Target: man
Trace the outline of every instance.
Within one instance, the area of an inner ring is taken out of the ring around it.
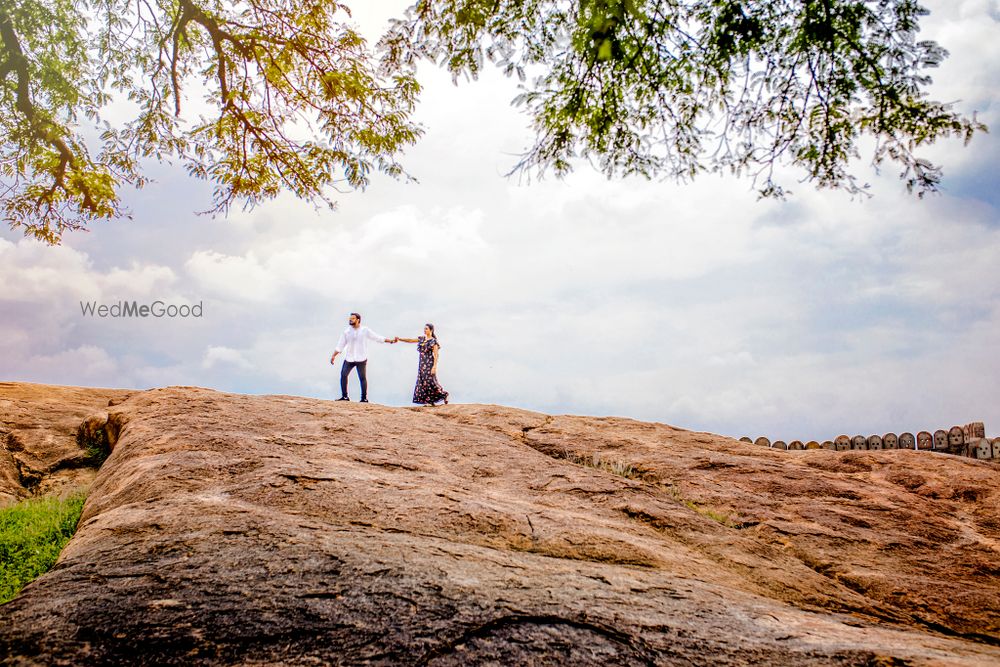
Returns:
[[[368,402],[367,395],[367,378],[366,374],[367,354],[367,343],[369,339],[384,343],[393,343],[397,341],[379,335],[370,330],[367,326],[361,326],[361,315],[357,313],[351,313],[349,317],[349,326],[341,335],[330,362],[333,365],[338,354],[344,351],[344,358],[340,378],[342,397],[336,400],[343,401],[349,401],[348,392],[348,377],[351,370],[356,368],[361,387],[361,402]]]

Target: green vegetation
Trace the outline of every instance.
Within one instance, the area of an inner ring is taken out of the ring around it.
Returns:
[[[914,0],[669,0],[581,0],[571,3],[554,0],[419,0],[381,41],[388,62],[405,71],[426,59],[448,68],[455,77],[476,77],[488,63],[522,79],[523,92],[514,100],[532,120],[537,138],[516,169],[566,174],[582,157],[608,176],[665,176],[687,181],[704,172],[730,172],[750,176],[762,196],[781,196],[785,193],[774,172],[777,163],[792,164],[814,185],[863,193],[866,185],[851,173],[851,161],[872,150],[872,164],[897,166],[907,187],[920,193],[937,189],[941,170],[917,152],[941,137],[956,136],[966,141],[986,127],[954,110],[953,105],[928,99],[929,70],[941,64],[948,52],[935,42],[919,38],[920,19],[929,12]]]
[[[249,207],[286,192],[333,207],[328,191],[364,187],[375,170],[397,177],[403,173],[395,157],[423,132],[410,118],[419,86],[411,75],[383,71],[354,25],[347,7],[336,0],[288,1],[155,0],[137,3],[126,0],[23,0],[0,3],[0,211],[9,225],[48,243],[57,244],[65,230],[82,228],[94,220],[129,216],[119,196],[122,185],[141,187],[150,180],[143,172],[148,159],[178,161],[192,175],[216,185],[212,213],[227,211],[234,201]],[[202,97],[204,113],[191,113]],[[132,116],[117,123],[122,109]]]
[[[732,520],[728,514],[719,512],[707,507],[700,506],[694,502],[689,500],[685,500],[684,504],[700,514],[727,527],[734,527],[737,525]]]
[[[103,428],[92,433],[81,428],[77,433],[77,443],[85,449],[88,459],[98,466],[102,465],[109,455],[110,451],[110,446],[106,432]]]
[[[99,466],[106,460],[108,455],[107,450],[95,444],[89,444],[86,448],[87,457],[92,461]]]
[[[150,0],[21,0],[0,3],[0,213],[8,224],[49,243],[58,243],[64,230],[84,228],[92,221],[129,215],[119,196],[122,186],[142,187],[150,178],[143,172],[151,160],[173,160],[216,187],[211,212],[225,213],[234,202],[252,206],[284,192],[333,207],[330,190],[365,187],[373,172],[404,176],[398,156],[424,132],[411,118],[419,91],[416,64],[425,59],[449,68],[454,77],[475,77],[490,63],[525,82],[515,101],[532,120],[537,138],[517,167],[566,174],[578,159],[590,160],[608,176],[667,176],[686,181],[704,172],[730,171],[752,177],[762,195],[782,196],[783,187],[772,178],[776,163],[794,164],[816,186],[864,191],[848,168],[863,150],[872,152],[872,163],[896,166],[909,189],[935,191],[942,173],[918,151],[942,137],[969,139],[985,125],[928,96],[929,74],[948,54],[937,42],[917,38],[926,10],[913,0],[670,0],[417,0],[372,49],[354,26],[348,5],[338,0]]]
[[[8,602],[14,598],[24,586],[51,568],[55,563],[63,547],[75,531],[86,496],[79,493],[66,498],[46,497],[27,500],[13,506],[0,509],[0,604]]]
[[[573,463],[597,469],[603,470],[607,472],[631,479],[642,479],[642,473],[633,465],[624,461],[605,458],[602,458],[601,453],[596,453],[589,455],[576,455],[564,450],[564,458]]]
[[[720,524],[731,528],[739,525],[731,518],[729,514],[716,511],[709,507],[703,506],[690,499],[683,497],[678,487],[673,484],[660,484],[660,487],[664,490],[676,501],[681,503],[690,509]]]
[[[634,465],[621,460],[602,457],[599,452],[588,455],[581,455],[572,453],[564,449],[563,458],[575,464],[602,470],[630,479],[646,481],[646,475]],[[717,511],[709,507],[701,505],[690,499],[683,497],[678,487],[673,484],[660,484],[656,485],[669,494],[672,499],[686,506],[699,514],[728,527],[734,527],[738,525],[729,514]]]

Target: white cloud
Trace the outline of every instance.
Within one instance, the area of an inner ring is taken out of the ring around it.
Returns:
[[[244,356],[240,351],[224,346],[210,346],[206,350],[203,356],[202,363],[202,368],[207,369],[211,369],[218,365],[224,366],[228,365],[241,370],[248,370],[254,367]]]
[[[0,297],[5,301],[19,301],[43,303],[63,295],[84,297],[97,292],[98,286],[93,282],[87,257],[69,246],[50,247],[40,242],[24,239],[15,243],[0,239],[0,283],[5,287]]]
[[[278,287],[275,283],[275,279],[264,265],[258,260],[256,252],[252,250],[242,256],[232,256],[212,251],[195,251],[185,265],[185,269],[195,280],[197,285],[211,294],[224,298],[239,301],[259,301],[266,302],[272,300],[278,292]]]
[[[222,298],[238,302],[281,303],[293,298],[337,299],[362,302],[380,298],[388,292],[404,290],[422,282],[448,288],[463,283],[455,278],[454,272],[476,270],[478,258],[488,250],[480,234],[483,212],[459,207],[422,209],[412,205],[400,205],[351,224],[318,224],[314,219],[291,233],[283,230],[241,255],[225,255],[212,251],[195,251],[185,265],[188,273],[199,287]]]
[[[116,267],[111,268],[107,273],[100,275],[98,286],[102,295],[111,295],[118,294],[121,298],[131,300],[150,297],[157,298],[166,298],[173,295],[173,288],[177,282],[177,277],[174,271],[169,267],[159,265],[145,264],[132,260],[128,269]]]
[[[91,386],[120,386],[119,365],[116,359],[103,348],[89,343],[72,348],[58,351],[48,354],[36,354],[17,359],[8,375],[45,383],[67,383],[69,377],[71,382]]]

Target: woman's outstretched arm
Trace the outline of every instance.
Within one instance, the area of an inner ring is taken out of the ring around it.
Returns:
[[[418,339],[414,338],[406,338],[398,337],[398,336],[394,339],[399,342],[414,343],[419,343]]]

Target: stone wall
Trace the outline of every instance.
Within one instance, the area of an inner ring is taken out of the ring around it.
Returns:
[[[933,451],[992,461],[1000,461],[1000,437],[987,438],[983,422],[972,422],[965,425],[931,431],[919,431],[916,435],[908,431],[898,434],[891,432],[880,435],[840,435],[833,439],[820,442],[814,440],[804,443],[800,440],[772,440],[765,436],[754,439],[745,436],[739,440],[770,448],[793,451],[812,449],[826,449],[838,451],[895,449],[912,449],[920,451]]]

